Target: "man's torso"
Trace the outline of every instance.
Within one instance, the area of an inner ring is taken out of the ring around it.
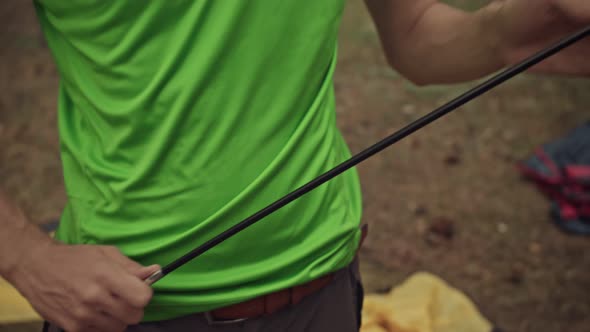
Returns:
[[[114,244],[130,257],[144,264],[168,263],[347,158],[350,154],[335,124],[333,74],[336,61],[336,41],[343,0],[314,1],[69,1],[37,0],[38,15],[61,74],[59,124],[64,176],[69,199],[57,237],[67,243]],[[360,194],[356,173],[351,170],[220,245],[155,284],[155,296],[145,315],[147,320],[163,319],[225,305],[307,281],[350,263],[359,238]]]

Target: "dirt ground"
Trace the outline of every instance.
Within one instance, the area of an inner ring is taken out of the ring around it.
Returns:
[[[361,253],[366,288],[370,291],[384,291],[419,270],[433,272],[468,294],[488,318],[505,331],[585,332],[590,330],[590,239],[563,234],[549,221],[547,201],[515,171],[515,163],[527,157],[536,146],[561,135],[590,118],[590,80],[578,79],[520,76],[371,159],[360,167],[364,196],[364,218],[372,230]],[[5,0],[0,2],[0,187],[12,194],[36,224],[57,218],[65,201],[58,150],[55,109],[58,76],[40,32],[29,1]],[[339,123],[353,151],[357,152],[453,97],[471,85],[419,88],[412,86],[386,66],[375,32],[361,1],[349,1],[341,32],[340,57],[336,81]],[[0,331],[38,331],[38,326],[0,327]],[[473,1],[463,1],[464,5],[477,6]]]

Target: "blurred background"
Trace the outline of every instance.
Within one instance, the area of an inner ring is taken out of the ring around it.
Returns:
[[[586,238],[564,234],[550,222],[548,201],[529,183],[522,180],[514,165],[530,156],[537,146],[560,136],[590,119],[590,80],[522,75],[369,160],[359,167],[364,195],[364,219],[370,226],[370,235],[361,252],[365,285],[368,292],[385,292],[415,271],[430,271],[469,295],[487,318],[506,331],[588,331],[590,324],[590,241]],[[0,188],[12,195],[35,223],[45,223],[58,217],[65,202],[56,125],[56,97],[59,77],[40,31],[30,1],[2,0],[0,4]],[[347,6],[341,30],[339,62],[336,78],[339,124],[354,153],[359,151],[447,101],[474,84],[417,88],[387,67],[377,36],[362,1],[350,0]],[[475,0],[447,1],[472,11],[486,2]],[[0,331],[38,331],[38,325],[0,326]]]

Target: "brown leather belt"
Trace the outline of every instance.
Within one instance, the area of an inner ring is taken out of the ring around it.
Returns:
[[[210,324],[222,324],[233,323],[261,316],[272,314],[285,307],[299,303],[301,300],[317,292],[326,286],[334,279],[335,273],[331,273],[301,285],[296,286],[268,294],[243,302],[225,307],[216,309],[206,313],[204,313]],[[357,251],[362,245],[367,234],[368,228],[366,224],[361,226],[361,237]]]

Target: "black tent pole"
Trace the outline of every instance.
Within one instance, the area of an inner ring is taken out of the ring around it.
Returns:
[[[255,223],[274,212],[349,169],[434,121],[510,79],[555,54],[590,35],[590,26],[574,34],[541,51],[519,63],[503,71],[426,115],[418,119],[396,132],[359,153],[342,163],[281,198],[230,228],[172,262],[150,276],[144,281],[151,285],[173,271],[212,248]]]

